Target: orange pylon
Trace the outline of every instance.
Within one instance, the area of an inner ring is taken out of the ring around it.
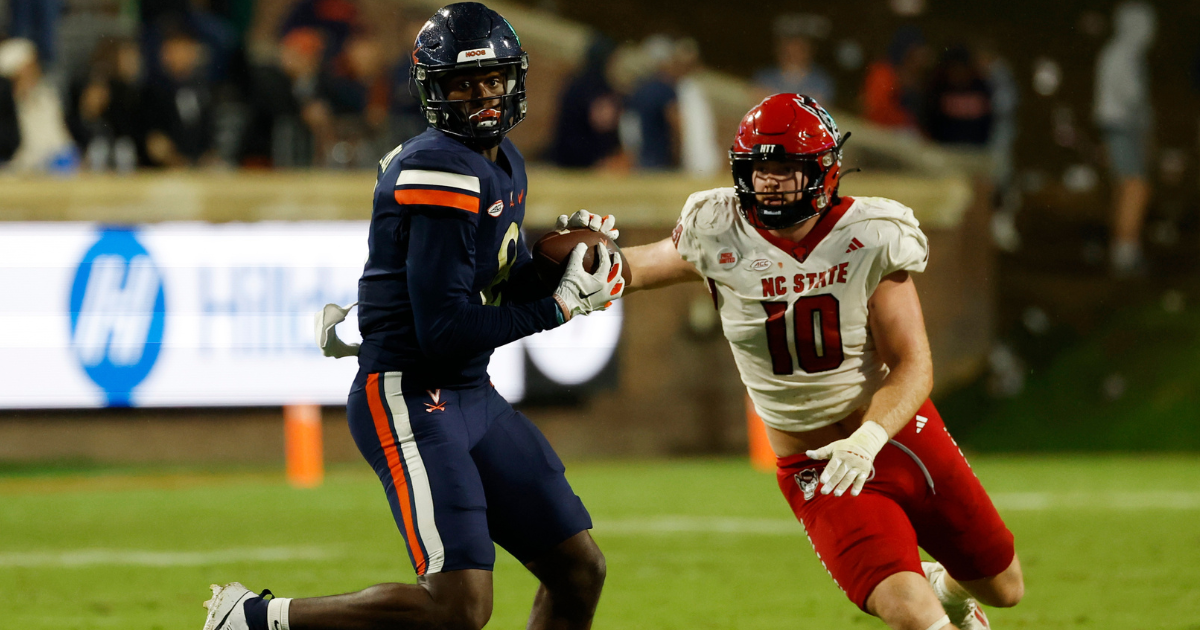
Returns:
[[[321,410],[318,405],[308,404],[284,405],[284,429],[287,478],[294,487],[309,488],[321,486],[324,476]]]
[[[776,457],[769,443],[765,426],[756,411],[752,401],[746,396],[746,407],[749,453],[751,463],[754,468],[764,471],[774,471],[776,467]]]

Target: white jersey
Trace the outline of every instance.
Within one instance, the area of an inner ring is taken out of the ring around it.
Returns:
[[[847,198],[827,212],[800,244],[782,241],[752,227],[741,214],[734,188],[719,188],[690,195],[673,236],[680,255],[706,276],[717,303],[725,336],[730,344],[742,379],[759,414],[767,425],[785,431],[805,431],[832,424],[867,404],[889,371],[877,355],[868,326],[868,300],[883,277],[899,270],[924,271],[928,253],[927,240],[910,208],[885,198]]]

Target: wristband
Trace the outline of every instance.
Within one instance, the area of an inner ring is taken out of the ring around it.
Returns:
[[[865,421],[855,432],[851,438],[869,452],[872,458],[888,443],[890,437],[885,429],[880,425],[873,421]]]
[[[561,297],[556,294],[552,296],[556,303],[556,319],[558,324],[561,325],[570,319],[569,315],[565,315],[565,313],[570,313],[569,308]]]

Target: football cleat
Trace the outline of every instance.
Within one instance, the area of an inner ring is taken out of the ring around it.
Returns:
[[[990,630],[990,623],[986,615],[975,599],[971,598],[956,602],[947,601],[942,590],[937,587],[936,583],[945,572],[945,568],[939,563],[923,562],[922,567],[928,579],[952,624],[961,630]]]
[[[208,612],[203,630],[249,630],[249,625],[245,615],[244,605],[247,600],[270,594],[266,589],[261,595],[257,595],[239,583],[235,582],[224,586],[210,585],[213,594],[212,598],[203,604]]]
[[[952,624],[961,630],[990,630],[990,624],[986,615],[975,599],[968,599],[960,604],[950,605],[943,603],[943,607]]]

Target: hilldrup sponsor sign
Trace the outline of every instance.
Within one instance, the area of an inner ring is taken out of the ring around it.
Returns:
[[[79,223],[0,223],[0,408],[275,405],[297,403],[343,404],[357,368],[357,360],[323,358],[314,341],[314,314],[326,303],[350,304],[357,298],[357,281],[367,254],[365,221],[242,224],[169,223],[138,227],[118,227]],[[621,326],[620,302],[614,308],[496,350],[490,369],[492,381],[514,403],[525,396],[530,376],[538,388],[583,385],[610,369]],[[338,332],[347,343],[359,341],[354,311]]]
[[[162,275],[131,229],[103,230],[99,239],[85,254],[74,275],[70,297],[71,343],[81,366],[90,379],[104,391],[109,405],[126,406],[130,404],[133,389],[145,379],[156,362],[162,346],[165,317],[165,304]]]

